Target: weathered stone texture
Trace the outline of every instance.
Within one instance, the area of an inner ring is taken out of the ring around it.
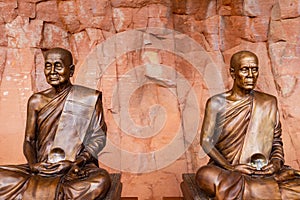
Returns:
[[[0,2],[0,22],[11,22],[14,18],[18,17],[16,16],[18,15],[16,10],[18,6],[17,5],[17,0],[13,0],[9,1],[7,0],[3,2]]]
[[[12,22],[8,23],[5,25],[7,37],[8,37],[8,45],[6,46],[13,48],[20,48],[35,47],[39,47],[42,37],[43,21],[39,20],[34,20],[32,21],[27,18],[24,18],[20,16],[16,17]]]
[[[24,17],[35,18],[36,16],[36,11],[35,6],[37,6],[33,3],[29,2],[25,2],[21,1],[22,2],[18,2],[18,7],[17,12],[18,10],[18,15]]]
[[[126,30],[130,28],[132,28],[133,23],[132,14],[133,9],[127,8],[113,8],[113,23],[115,28],[117,32],[121,32]]]
[[[7,46],[8,42],[8,40],[6,32],[5,24],[0,24],[0,46]]]
[[[243,5],[244,12],[243,12],[245,15],[254,17],[255,16],[270,16],[272,8],[276,2],[276,0],[267,0],[263,1],[259,0],[244,0]]]
[[[56,23],[60,22],[60,19],[58,14],[57,2],[55,1],[44,1],[46,2],[41,2],[36,5],[36,18],[43,21],[48,22]]]
[[[70,31],[72,33],[81,30],[81,26],[80,21],[77,14],[77,6],[76,1],[60,1],[58,4],[58,8],[60,17],[66,29],[66,31]]]
[[[147,27],[148,19],[148,7],[144,6],[146,7],[139,8],[135,8],[133,11],[132,22],[133,20],[133,28],[143,28]]]
[[[47,49],[55,47],[59,45],[60,47],[69,49],[70,48],[69,39],[70,39],[67,31],[66,30],[54,25],[50,23],[46,23],[44,24],[43,33],[43,38],[41,46],[42,48],[46,48]]]
[[[104,0],[90,1],[80,0],[78,1],[77,2],[77,10],[80,22],[82,27],[96,28],[98,28],[109,31],[112,25],[112,11],[111,7],[110,2],[109,0]]]
[[[300,14],[299,7],[300,2],[296,0],[278,0],[280,7],[281,18],[285,19],[288,18],[294,18],[299,17]]]
[[[113,7],[125,7],[136,8],[140,8],[150,4],[161,4],[170,6],[172,1],[170,0],[128,0],[112,0],[110,1]]]
[[[218,3],[219,9],[219,14],[222,15],[226,16],[231,15],[233,16],[238,15],[243,15],[244,10],[243,9],[243,5],[244,1],[242,0],[225,0]]]
[[[172,9],[173,13],[180,14],[185,14],[189,15],[196,14],[200,9],[201,8],[207,8],[209,4],[209,1],[205,1],[191,0],[183,1],[179,0],[175,0],[173,1],[172,2]],[[207,12],[208,9],[201,9],[202,12]]]
[[[6,50],[4,48],[0,48],[0,59],[1,57],[0,64],[0,82],[1,84],[2,79],[5,66],[6,58]]]
[[[161,199],[165,196],[180,196],[181,174],[195,171],[209,159],[201,149],[199,142],[204,109],[207,98],[216,93],[230,88],[232,83],[228,70],[230,58],[233,53],[240,50],[251,50],[258,55],[260,63],[260,74],[257,89],[277,96],[282,123],[286,163],[296,168],[300,168],[300,129],[298,125],[300,120],[300,88],[299,84],[300,74],[300,24],[299,1],[292,0],[145,0],[0,0],[0,131],[1,135],[0,148],[0,164],[24,163],[25,159],[22,153],[22,146],[26,117],[26,101],[33,92],[40,91],[48,87],[43,74],[44,63],[42,51],[57,46],[70,49],[74,56],[76,71],[72,82],[85,83],[103,91],[103,105],[108,128],[108,144],[101,156],[101,166],[112,172],[124,171],[122,181],[124,185],[122,196],[137,196],[141,199]],[[156,28],[150,35],[142,34],[154,27]],[[181,35],[174,33],[170,34],[170,29],[182,33]],[[172,154],[183,153],[173,160]],[[174,141],[177,148],[168,149]],[[169,164],[163,167],[157,167],[164,162]],[[113,164],[107,164],[106,160],[112,160]],[[140,32],[130,32],[138,28]],[[142,173],[150,169],[151,172]]]

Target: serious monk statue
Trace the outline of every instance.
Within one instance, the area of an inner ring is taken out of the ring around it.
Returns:
[[[207,101],[201,136],[201,145],[210,158],[208,165],[201,167],[196,174],[196,182],[198,186],[210,196],[217,199],[300,199],[300,181],[299,172],[287,166],[284,166],[284,159],[283,146],[281,136],[281,128],[277,105],[276,97],[254,90],[259,73],[258,57],[253,53],[248,51],[241,51],[232,56],[230,64],[230,72],[234,82],[232,89],[227,92],[213,96]]]
[[[97,154],[104,148],[106,141],[106,126],[103,116],[101,92],[84,87],[72,85],[70,81],[74,71],[73,59],[71,53],[65,49],[55,48],[48,51],[44,54],[45,60],[45,66],[44,71],[47,82],[53,87],[44,91],[32,95],[28,102],[27,119],[24,144],[24,154],[29,164],[20,165],[0,166],[0,199],[26,199],[30,200],[34,199],[38,200],[53,199],[101,199],[106,193],[110,186],[110,179],[108,174],[105,170],[98,167]]]

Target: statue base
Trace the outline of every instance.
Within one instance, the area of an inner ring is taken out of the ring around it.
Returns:
[[[184,173],[186,174],[182,174],[183,181],[180,185],[183,195],[184,200],[208,200],[212,199],[210,198],[196,185],[195,178],[195,173]]]
[[[120,200],[121,198],[122,184],[120,180],[121,180],[121,174],[119,173],[112,173],[111,175],[110,173],[111,182],[111,186],[106,196],[103,200]]]

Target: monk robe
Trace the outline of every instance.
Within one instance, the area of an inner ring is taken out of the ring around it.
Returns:
[[[223,99],[223,106],[217,114],[215,128],[213,132],[209,137],[211,141],[215,142],[215,147],[231,165],[244,164],[251,164],[251,156],[255,154],[263,154],[269,163],[273,159],[278,159],[284,162],[283,146],[281,136],[281,128],[277,106],[277,102],[276,98],[270,95],[256,91],[252,91],[251,95],[247,98],[236,101],[225,99],[222,93],[211,98]],[[196,177],[196,181],[201,189],[206,190],[206,185],[211,183],[215,185],[215,189],[214,194],[209,194],[217,199],[300,199],[300,178],[294,177],[295,171],[287,166],[284,166],[277,174],[270,176],[263,176],[261,175],[251,176],[235,171],[230,171],[223,168],[217,164],[214,160],[210,159],[208,165],[200,168],[197,173]],[[289,176],[285,178],[286,174],[293,174],[293,179]]]
[[[103,114],[101,96],[100,92],[80,86],[70,86],[56,96],[38,112],[36,142],[37,162],[49,162],[49,156],[51,149],[55,148],[55,143],[61,139],[66,144],[61,148],[65,148],[66,154],[72,154],[75,158],[66,157],[73,162],[78,156],[85,156],[87,159],[86,163],[79,170],[81,175],[76,178],[77,174],[72,173],[72,179],[67,178],[68,173],[54,177],[48,177],[42,174],[35,174],[30,171],[28,164],[20,165],[0,166],[0,199],[93,199],[100,198],[104,196],[110,185],[109,174],[103,169],[99,168],[97,158],[97,154],[102,150],[105,145],[106,139],[106,125],[103,118]],[[67,142],[65,137],[73,137],[72,134],[81,134],[80,139],[81,142],[72,147]],[[72,123],[72,122],[64,120],[65,115],[69,115],[73,117],[73,129],[68,131],[63,127],[67,128],[65,123]],[[95,100],[89,105],[83,105],[80,101],[85,98],[82,94],[86,94]],[[82,124],[75,123],[81,118],[85,118],[88,124],[80,123]],[[78,133],[78,129],[82,131],[82,126],[86,125],[86,129],[84,133]],[[80,99],[74,98],[74,94],[79,94]],[[74,103],[82,106],[80,107],[72,106]],[[83,107],[90,107],[88,110]],[[69,150],[73,147],[73,152]]]

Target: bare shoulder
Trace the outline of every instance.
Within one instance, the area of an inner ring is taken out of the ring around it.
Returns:
[[[218,110],[222,108],[226,101],[226,97],[228,96],[227,92],[223,93],[221,93],[213,96],[209,98],[206,104],[206,107],[214,110]]]
[[[50,97],[52,92],[53,92],[51,87],[50,89],[45,90],[37,93],[32,94],[28,101],[28,108],[31,110],[39,111],[48,101],[49,97]]]

